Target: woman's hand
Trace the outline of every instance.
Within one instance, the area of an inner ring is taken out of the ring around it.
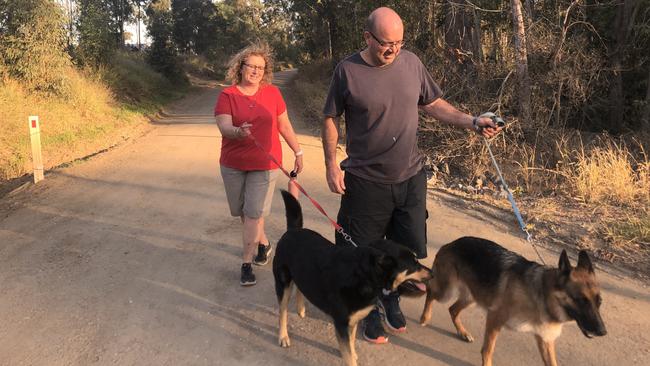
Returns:
[[[250,129],[252,125],[247,122],[244,122],[241,126],[237,127],[237,134],[236,134],[239,139],[243,139],[246,138],[251,135],[251,133]]]
[[[302,154],[295,156],[294,167],[293,171],[297,174],[301,173],[303,169],[303,156]]]

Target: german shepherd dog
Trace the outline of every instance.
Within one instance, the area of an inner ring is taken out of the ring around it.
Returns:
[[[303,295],[314,305],[332,318],[334,325],[341,355],[346,365],[353,366],[358,364],[354,345],[358,321],[366,316],[375,306],[382,289],[394,290],[405,281],[417,282],[423,294],[426,286],[421,282],[431,278],[430,270],[418,262],[414,253],[402,245],[386,240],[379,240],[362,247],[338,246],[312,230],[302,228],[303,220],[300,204],[291,194],[283,190],[282,194],[286,210],[287,224],[287,231],[278,242],[273,262],[276,295],[279,303],[279,329],[278,340],[281,347],[290,347],[290,341],[287,330],[288,312],[288,305],[293,284],[297,285],[296,296],[297,312],[300,317],[306,316]]]
[[[492,358],[498,333],[503,326],[517,331],[534,333],[541,356],[545,365],[557,365],[554,342],[561,333],[563,323],[576,321],[583,334],[588,337],[606,335],[606,329],[599,311],[601,300],[600,292],[591,261],[586,251],[580,251],[577,266],[573,268],[565,250],[560,255],[558,268],[547,267],[528,260],[488,240],[470,237],[463,237],[442,247],[437,254],[432,267],[433,277],[427,284],[427,296],[420,322],[423,326],[430,320],[433,300],[444,302],[456,295],[457,299],[449,309],[452,321],[461,339],[471,343],[474,339],[463,326],[459,316],[462,310],[475,303],[487,310],[485,334],[481,353],[483,365],[492,366]]]

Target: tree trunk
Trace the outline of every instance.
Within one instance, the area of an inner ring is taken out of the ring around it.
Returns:
[[[532,123],[530,105],[530,82],[528,72],[527,58],[526,41],[526,36],[522,11],[522,5],[520,0],[511,0],[513,16],[514,38],[515,46],[516,66],[518,82],[519,86],[518,90],[518,94],[520,113],[521,123],[530,125]]]
[[[645,105],[645,109],[642,115],[642,119],[641,128],[642,130],[647,132],[650,133],[650,67],[649,65],[648,70],[647,87]]]
[[[428,40],[428,46],[429,50],[435,49],[436,41],[435,15],[435,1],[428,1],[427,12],[427,27],[430,33],[430,36]]]
[[[478,56],[475,52],[480,45],[475,45],[475,28],[474,17],[470,11],[466,10],[467,0],[450,0],[447,4],[447,11],[445,15],[445,25],[444,34],[446,46],[450,52],[450,56],[453,62],[460,65],[465,72],[470,72],[473,67],[472,60]]]
[[[483,42],[481,41],[481,37],[483,33],[481,31],[481,15],[475,10],[477,9],[472,9],[473,16],[474,20],[474,30],[473,34],[474,52],[474,62],[480,66],[483,62]]]
[[[610,57],[613,73],[610,80],[610,92],[609,96],[611,105],[610,109],[609,124],[609,129],[616,132],[620,131],[622,126],[622,119],[625,114],[625,103],[623,79],[622,73],[624,66],[626,52],[628,44],[630,22],[633,22],[632,16],[636,7],[637,0],[625,0],[619,4],[613,28],[616,33],[616,41],[613,52]]]
[[[529,30],[532,23],[533,23],[535,19],[534,12],[534,0],[525,0],[525,8],[527,15],[528,15],[526,19],[528,20],[527,25],[527,26]]]

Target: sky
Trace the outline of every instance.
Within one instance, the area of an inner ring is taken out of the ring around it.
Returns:
[[[128,44],[132,44],[137,45],[137,22],[129,24],[127,23],[125,27],[125,31],[131,33],[132,35],[131,39],[126,41]],[[150,44],[151,40],[148,33],[144,22],[141,22],[140,29],[141,44]]]

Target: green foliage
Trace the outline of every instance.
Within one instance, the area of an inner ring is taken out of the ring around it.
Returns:
[[[185,81],[185,77],[180,66],[177,56],[176,46],[173,40],[173,18],[171,10],[171,0],[152,0],[147,10],[149,32],[153,40],[148,55],[148,61],[156,70],[172,80],[179,82]]]
[[[138,52],[117,51],[114,55],[106,69],[103,79],[107,81],[111,89],[120,100],[134,106],[142,107],[146,108],[153,105],[157,106],[177,96],[184,89],[176,87],[165,77],[161,74],[153,70],[146,60],[144,55]]]
[[[216,8],[210,0],[173,0],[171,4],[172,8],[173,22],[173,29],[174,39],[180,50],[185,53],[204,54],[211,47],[215,47],[216,25],[214,19],[216,15]]]
[[[65,36],[63,14],[60,7],[51,0],[24,0],[20,1],[0,1],[0,72],[6,76],[23,80],[29,89],[49,94],[65,94],[68,89],[63,75],[66,68],[70,66],[69,56],[64,52]]]
[[[109,3],[105,1],[89,0],[79,0],[79,15],[77,21],[77,29],[79,33],[79,45],[77,49],[77,58],[83,64],[92,66],[96,66],[107,63],[120,42],[120,34],[116,31],[117,25],[116,21],[111,15],[111,7]]]

